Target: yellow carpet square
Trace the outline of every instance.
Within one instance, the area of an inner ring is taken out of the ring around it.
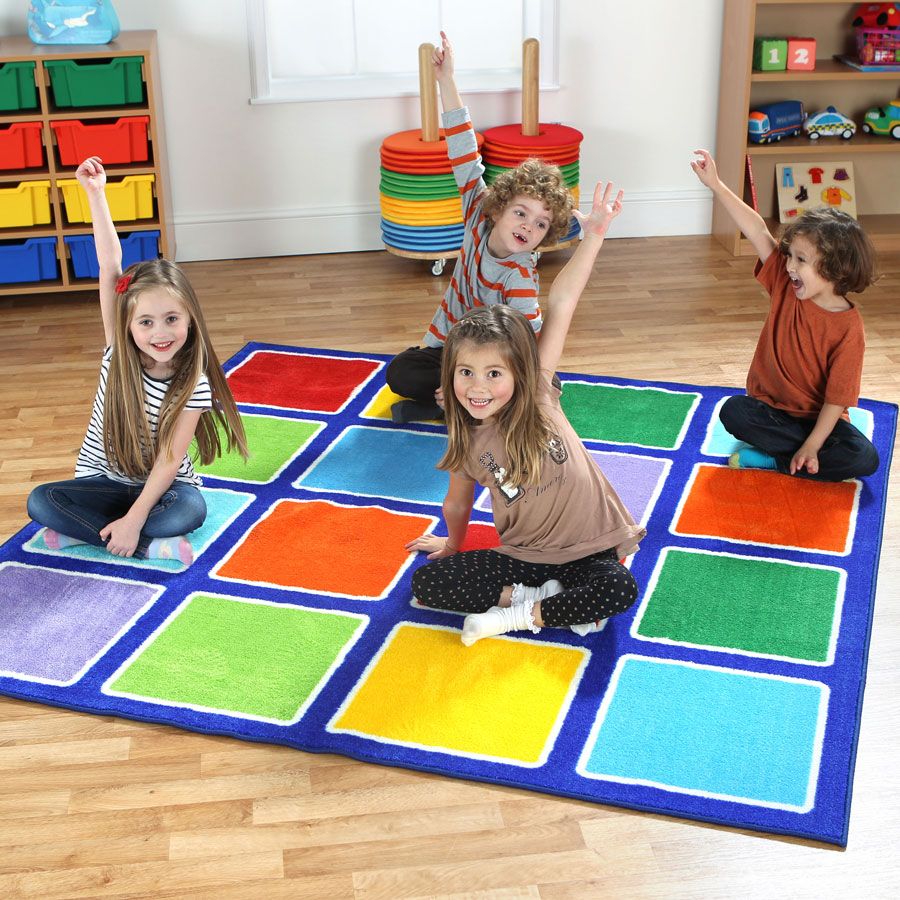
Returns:
[[[458,630],[407,624],[398,625],[329,726],[329,731],[348,732],[373,739],[476,758],[496,760],[529,766],[541,766],[549,755],[590,655],[587,650],[515,638],[484,639],[468,649],[460,642]]]
[[[365,409],[360,416],[364,418],[370,418],[381,419],[390,421],[392,418],[391,409],[394,404],[404,399],[395,393],[386,385],[379,390]],[[443,424],[438,420],[421,420],[435,424]]]

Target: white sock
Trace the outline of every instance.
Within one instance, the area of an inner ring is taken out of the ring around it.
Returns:
[[[569,627],[575,633],[582,637],[588,634],[600,631],[608,619],[602,619],[591,622],[580,624],[574,624]]]
[[[55,550],[62,549],[72,546],[87,544],[87,542],[81,540],[61,533],[49,528],[45,528],[43,532],[43,539],[48,548]]]
[[[495,636],[512,631],[527,630],[537,633],[541,630],[535,625],[531,604],[518,604],[507,608],[495,606],[483,613],[469,615],[465,617],[461,638],[463,645],[470,646],[482,638]]]
[[[551,579],[540,586],[536,587],[531,587],[520,584],[513,584],[511,600],[511,605],[518,605],[526,603],[531,605],[546,598],[562,592],[565,588],[559,580]]]
[[[189,540],[183,535],[153,539],[148,547],[146,555],[146,559],[179,560],[185,565],[190,565],[193,560],[193,548]]]

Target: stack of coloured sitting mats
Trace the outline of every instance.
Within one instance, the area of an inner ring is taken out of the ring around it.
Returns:
[[[381,145],[381,168],[380,197],[383,241],[387,246],[403,250],[430,254],[457,251],[462,243],[464,230],[460,194],[453,175],[442,130],[437,141],[426,142],[421,131],[416,129],[389,135]],[[483,138],[477,135],[480,147]]]
[[[566,185],[572,194],[576,207],[579,201],[579,155],[583,134],[576,129],[565,125],[540,123],[538,111],[539,95],[539,41],[530,37],[523,44],[522,83],[522,123],[494,127],[485,131],[482,154],[486,169],[485,180],[490,185],[503,171],[515,167],[528,158],[538,158],[560,167]],[[578,221],[573,217],[567,234],[559,239],[556,246],[560,247],[575,239],[579,231]]]
[[[489,185],[504,171],[515,167],[528,158],[535,157],[554,164],[560,167],[566,185],[572,194],[576,207],[579,201],[579,154],[583,134],[576,129],[561,124],[539,124],[540,133],[534,136],[523,134],[521,125],[511,124],[492,128],[485,131],[482,153],[486,171],[485,180]],[[573,239],[578,235],[579,225],[573,216],[568,234],[561,237],[559,243]]]

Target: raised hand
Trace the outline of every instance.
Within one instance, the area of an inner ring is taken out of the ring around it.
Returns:
[[[702,183],[712,190],[719,181],[716,164],[710,153],[706,150],[702,149],[698,149],[693,152],[700,158],[691,161],[691,167],[694,172]]]
[[[81,163],[76,172],[76,177],[84,190],[90,194],[102,192],[106,183],[106,174],[99,157],[90,157]]]
[[[613,193],[615,189],[613,183],[607,183],[604,188],[603,182],[598,182],[594,191],[591,211],[587,216],[576,208],[573,212],[585,235],[594,234],[601,236],[605,235],[611,221],[621,213],[623,206],[622,202],[625,193],[620,189],[613,198]]]
[[[452,46],[449,41],[445,32],[441,31],[441,46],[435,48],[432,58],[432,63],[435,76],[438,81],[447,78],[451,78],[454,73],[454,59]]]

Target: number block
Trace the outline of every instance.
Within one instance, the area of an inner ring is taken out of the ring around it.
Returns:
[[[757,37],[754,42],[753,69],[760,71],[784,71],[787,65],[788,40],[783,38]]]
[[[787,56],[787,70],[796,71],[811,71],[815,69],[816,49],[816,39],[810,38],[789,37],[788,41]]]

